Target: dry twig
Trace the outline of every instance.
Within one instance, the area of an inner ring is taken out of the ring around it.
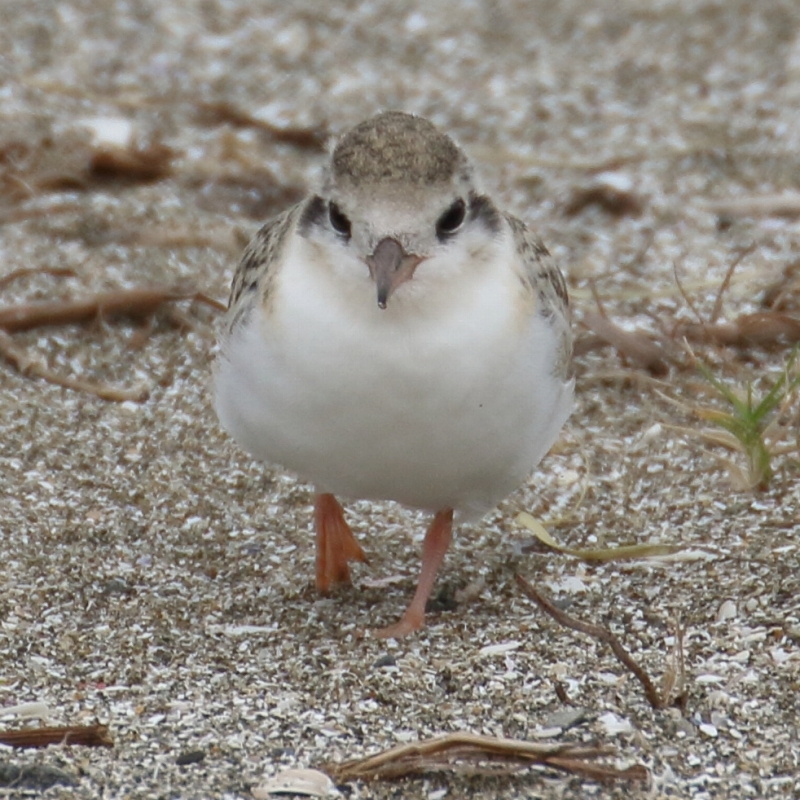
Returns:
[[[542,610],[563,626],[587,635],[609,645],[614,655],[623,666],[632,673],[642,686],[647,700],[653,709],[659,710],[668,707],[673,699],[661,693],[642,668],[630,655],[611,631],[603,627],[576,619],[558,608],[520,575],[516,575],[515,579],[525,595],[538,605]]]
[[[38,377],[52,384],[75,390],[92,394],[102,399],[119,402],[131,401],[136,402],[143,402],[150,395],[147,387],[141,386],[128,389],[116,387],[100,382],[95,382],[61,375],[51,370],[40,362],[30,357],[24,349],[18,346],[10,335],[0,329],[0,356],[15,367],[21,375]]]
[[[81,212],[82,208],[78,203],[70,202],[56,203],[50,205],[8,209],[0,208],[0,225],[11,224],[41,217],[51,217],[58,214],[76,213]]]
[[[788,193],[760,196],[741,197],[707,203],[706,207],[711,211],[722,217],[755,217],[778,216],[792,218],[800,216],[800,193],[796,192],[786,192]]]
[[[588,311],[584,313],[582,322],[597,336],[596,343],[610,344],[614,347],[626,358],[649,371],[653,375],[663,375],[667,373],[668,369],[664,350],[641,332],[630,333],[621,329],[601,313]],[[587,349],[584,344],[583,353]]]
[[[208,305],[216,310],[225,310],[225,306],[202,293],[178,288],[152,287],[143,289],[118,290],[97,294],[84,299],[22,304],[0,309],[0,356],[16,368],[21,374],[39,377],[53,384],[94,395],[102,399],[120,402],[128,401],[143,402],[149,395],[149,390],[143,386],[125,389],[98,382],[60,375],[39,361],[29,356],[25,349],[16,344],[9,332],[23,331],[42,326],[84,323],[94,319],[121,316],[147,320],[162,306],[172,301],[190,299]],[[37,270],[19,270],[3,279],[3,285],[16,278]]]
[[[171,175],[175,151],[156,140],[141,142],[134,139],[124,145],[100,142],[94,144],[88,130],[82,128],[56,131],[51,125],[42,126],[22,120],[17,128],[5,131],[0,139],[0,197],[7,201],[16,202],[49,191],[65,189],[88,190],[99,183],[111,181],[138,182],[152,182]]]
[[[87,179],[92,181],[103,180],[122,180],[132,182],[154,182],[172,174],[171,163],[176,153],[169,147],[155,140],[143,146],[133,143],[123,146],[98,145],[93,148],[88,167]]]
[[[796,309],[800,306],[800,259],[796,259],[785,266],[781,278],[767,287],[764,291],[761,303],[763,307],[776,311],[782,311]]]
[[[734,272],[736,268],[746,256],[753,252],[756,248],[756,243],[754,242],[747,247],[742,249],[736,256],[731,263],[719,288],[715,299],[715,303],[709,321],[712,325],[716,323],[722,310],[722,307],[724,295],[728,288]]]
[[[574,188],[562,211],[567,216],[574,216],[580,213],[588,206],[597,206],[607,213],[615,217],[629,216],[638,217],[642,214],[645,204],[644,199],[631,190],[617,187],[607,182],[595,180],[587,185]]]
[[[0,279],[0,290],[3,290],[15,281],[22,278],[40,274],[58,277],[76,277],[76,273],[72,270],[67,268],[54,268],[41,267],[37,268],[24,268],[18,269],[12,272]]]
[[[754,345],[768,347],[780,344],[794,344],[800,341],[800,318],[774,310],[741,315],[731,322],[718,322],[722,309],[723,298],[736,268],[741,261],[755,249],[754,243],[739,252],[730,265],[716,295],[714,307],[708,320],[703,317],[683,287],[676,266],[673,267],[676,283],[683,298],[697,319],[696,323],[681,322],[675,325],[671,332],[671,338],[682,338],[688,342],[745,348]]]
[[[745,348],[757,346],[767,348],[800,343],[800,317],[775,309],[740,315],[733,321],[718,321],[722,311],[723,300],[736,268],[746,256],[753,252],[756,245],[752,244],[736,253],[718,289],[711,314],[705,319],[682,284],[677,265],[673,265],[674,278],[681,296],[696,318],[697,322],[678,322],[669,328],[653,315],[654,321],[662,332],[657,341],[643,331],[624,331],[608,318],[594,286],[591,287],[598,311],[586,311],[581,322],[593,333],[577,338],[573,352],[578,356],[611,345],[624,357],[648,370],[655,376],[666,374],[667,369],[668,353],[669,346],[681,341],[715,346]],[[773,292],[772,301],[783,300],[786,292],[791,289],[791,271],[787,270],[784,280]]]
[[[225,306],[204,294],[191,289],[182,289],[178,287],[155,287],[140,289],[119,289],[101,293],[80,299],[24,304],[0,308],[0,329],[11,333],[48,325],[59,325],[85,323],[98,318],[106,319],[119,316],[142,319],[151,315],[166,303],[190,299],[203,303],[217,310],[225,311]]]
[[[239,229],[221,225],[205,225],[201,230],[189,225],[181,225],[174,222],[160,224],[156,223],[140,223],[130,220],[108,223],[97,219],[90,215],[85,215],[76,224],[48,226],[42,233],[61,240],[76,239],[91,247],[103,246],[113,243],[131,246],[173,248],[211,248],[230,254],[238,254],[246,243],[243,232]]]
[[[675,622],[674,646],[662,680],[661,697],[665,699],[674,698],[671,705],[683,708],[688,697],[688,688],[686,680],[684,646],[684,629],[679,617]]]
[[[90,747],[113,747],[114,743],[109,734],[107,726],[99,724],[85,726],[64,726],[29,728],[25,729],[0,731],[0,744],[18,748],[42,748],[51,745],[78,745]]]
[[[238,127],[248,127],[261,130],[276,142],[291,144],[299,148],[305,148],[318,150],[323,149],[328,136],[327,132],[320,128],[284,127],[279,127],[239,109],[227,101],[199,103],[198,107],[200,120],[213,124],[222,124],[226,123]]]
[[[461,732],[450,734],[411,744],[403,744],[369,757],[325,765],[324,769],[339,783],[352,780],[394,779],[441,769],[454,769],[475,773],[509,773],[535,764],[551,767],[600,781],[624,780],[629,781],[646,781],[650,775],[644,766],[636,765],[624,770],[586,762],[612,752],[606,747],[593,745],[536,743],[505,738],[490,737]]]
[[[743,348],[751,347],[755,345],[770,348],[784,343],[790,345],[800,342],[800,317],[776,311],[767,311],[740,315],[734,322],[721,322],[714,325],[703,323],[683,323],[676,326],[672,335],[683,337],[689,342]]]
[[[682,298],[689,308],[693,313],[701,326],[705,326],[706,322],[689,295],[685,290],[678,272],[677,264],[673,261],[673,274],[676,285]]]

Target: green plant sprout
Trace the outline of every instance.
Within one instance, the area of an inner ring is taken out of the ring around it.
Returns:
[[[800,372],[793,374],[800,349],[795,346],[779,377],[771,383],[765,395],[758,401],[754,396],[753,381],[748,381],[743,396],[714,375],[707,365],[697,360],[698,369],[705,379],[730,406],[728,411],[699,407],[693,409],[696,415],[728,433],[734,438],[704,435],[704,438],[726,445],[743,453],[747,462],[746,483],[752,488],[766,490],[773,475],[772,458],[777,452],[776,443],[770,441],[770,434],[791,402],[794,393],[800,385]],[[780,407],[780,413],[774,413]]]

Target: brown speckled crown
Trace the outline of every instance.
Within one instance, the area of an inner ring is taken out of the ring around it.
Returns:
[[[355,185],[381,181],[392,181],[414,184],[429,184],[449,181],[459,172],[467,172],[467,163],[464,155],[450,138],[425,119],[397,111],[383,112],[359,124],[342,138],[333,152],[330,175],[335,182],[348,182]]]

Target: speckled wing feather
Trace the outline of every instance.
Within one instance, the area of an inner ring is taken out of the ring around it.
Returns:
[[[232,282],[228,306],[228,317],[227,328],[230,332],[238,325],[257,302],[268,298],[275,274],[281,261],[284,247],[290,233],[306,201],[291,207],[262,226],[247,246],[236,270]]]
[[[537,297],[539,313],[553,325],[559,340],[559,346],[556,361],[556,373],[566,380],[570,374],[572,347],[571,319],[567,286],[561,271],[544,244],[521,220],[509,214],[504,214],[505,218],[510,227],[523,270],[521,277],[524,283]]]

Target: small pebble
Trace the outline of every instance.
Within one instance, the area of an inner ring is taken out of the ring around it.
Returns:
[[[378,668],[391,667],[396,666],[397,662],[394,656],[390,654],[385,654],[379,658],[373,663],[372,668]]]
[[[183,752],[177,756],[175,763],[180,766],[184,766],[199,763],[203,761],[205,757],[205,750],[195,749],[197,750],[189,750]]]
[[[569,708],[571,709],[560,710],[553,713],[548,716],[543,723],[544,728],[558,727],[556,728],[567,729],[583,722],[586,718],[586,709],[582,708]]]
[[[290,747],[277,747],[270,750],[270,756],[272,759],[289,758],[293,758],[296,753],[295,749]]]
[[[114,578],[106,583],[103,590],[105,594],[130,594],[132,590],[125,581],[120,578]]]
[[[612,712],[607,712],[599,717],[598,720],[605,730],[608,735],[631,734],[634,729],[631,723],[627,719],[621,718]]]
[[[707,736],[711,738],[715,738],[718,736],[718,732],[717,727],[709,723],[701,723],[698,727],[701,732]]]
[[[737,610],[736,603],[729,599],[720,604],[716,617],[716,622],[722,622],[737,617]]]

